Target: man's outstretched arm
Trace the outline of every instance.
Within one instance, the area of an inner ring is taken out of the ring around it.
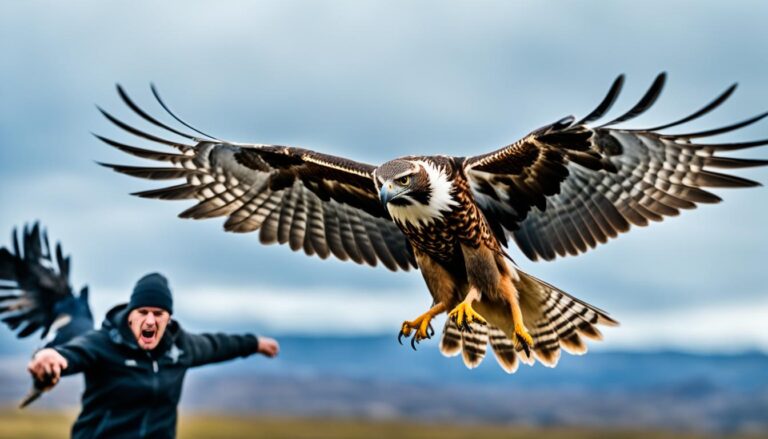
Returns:
[[[65,344],[51,348],[45,348],[37,351],[28,365],[27,369],[37,380],[42,381],[50,380],[54,386],[60,377],[78,373],[86,369],[96,361],[96,357],[93,339],[99,335],[95,330],[86,334],[77,337]]]
[[[275,357],[279,351],[279,345],[276,340],[268,337],[257,337],[251,334],[241,335],[218,334],[186,334],[186,348],[191,359],[192,366],[197,366],[224,361],[259,353],[269,357]]]

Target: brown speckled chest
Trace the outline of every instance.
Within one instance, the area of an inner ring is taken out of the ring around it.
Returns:
[[[395,221],[407,237],[413,247],[439,261],[449,263],[460,257],[460,243],[476,248],[483,244],[495,252],[501,252],[500,246],[487,223],[483,214],[475,203],[468,181],[459,165],[452,161],[449,165],[449,174],[454,184],[453,197],[459,204],[446,213],[444,217],[419,228],[411,224]]]

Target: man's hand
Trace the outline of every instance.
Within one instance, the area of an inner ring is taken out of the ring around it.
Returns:
[[[28,365],[28,370],[37,381],[44,382],[48,379],[53,385],[57,384],[61,376],[61,371],[69,366],[66,359],[54,349],[48,348],[38,351]]]
[[[279,352],[279,344],[274,338],[264,337],[258,336],[258,350],[257,352],[271,358],[275,357]]]

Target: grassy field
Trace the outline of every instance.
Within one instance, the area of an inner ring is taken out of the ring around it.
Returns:
[[[514,426],[468,425],[455,425],[386,421],[379,422],[347,419],[329,419],[228,416],[200,414],[183,416],[179,422],[179,439],[216,438],[226,439],[239,438],[309,439],[384,438],[395,437],[409,439],[422,438],[457,439],[461,438],[550,439],[566,437],[572,439],[603,438],[630,439],[652,438],[657,439],[704,439],[712,436],[654,431],[606,430],[563,428],[544,429]],[[43,439],[68,437],[70,426],[76,416],[75,412],[47,411],[22,411],[8,409],[0,411],[0,438],[28,438]],[[741,438],[756,438],[761,436],[737,436]]]

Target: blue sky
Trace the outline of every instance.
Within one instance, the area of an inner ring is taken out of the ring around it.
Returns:
[[[3,3],[0,18],[0,231],[40,218],[74,256],[74,283],[91,285],[95,312],[100,315],[112,304],[125,299],[135,280],[148,270],[167,273],[176,292],[178,317],[196,327],[227,325],[277,332],[396,332],[401,321],[419,314],[429,304],[428,294],[419,273],[404,274],[304,256],[283,247],[258,245],[257,236],[222,233],[221,220],[191,221],[175,218],[189,203],[142,200],[126,194],[158,185],[117,175],[95,165],[94,161],[139,163],[95,140],[89,131],[131,141],[99,115],[93,104],[134,121],[117,97],[113,85],[119,81],[139,103],[156,111],[147,85],[153,81],[176,112],[205,131],[230,140],[297,145],[376,164],[409,153],[470,155],[495,149],[567,114],[584,115],[597,104],[617,74],[627,73],[627,86],[612,115],[631,107],[660,70],[669,72],[668,86],[655,108],[628,126],[650,126],[681,117],[700,107],[736,80],[741,86],[726,105],[689,127],[708,128],[736,121],[768,109],[768,39],[764,38],[768,7],[764,2],[605,2],[407,1],[133,2],[127,3],[30,1]],[[583,256],[534,265],[516,252],[521,267],[610,312],[624,325],[607,333],[606,347],[678,347],[718,350],[758,347],[768,351],[767,188],[717,192],[725,201],[631,233]],[[723,142],[768,138],[768,121],[722,138]],[[759,168],[739,173],[768,184],[768,171]],[[742,153],[749,157],[768,157],[766,149]],[[330,308],[338,317],[327,319]]]

